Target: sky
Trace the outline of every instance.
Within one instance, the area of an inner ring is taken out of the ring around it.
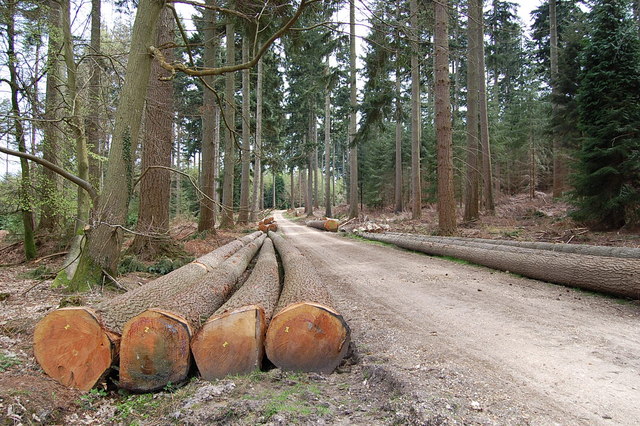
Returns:
[[[527,30],[530,23],[530,12],[540,4],[543,0],[511,0],[519,5],[519,15]],[[2,154],[0,156],[0,176],[4,176],[5,172],[16,173],[19,169],[19,160]],[[113,20],[113,2],[109,0],[103,3],[103,21],[107,23]],[[177,4],[178,12],[184,18],[186,26],[189,26],[191,16],[193,9],[189,6]],[[359,26],[355,29],[359,36],[365,36],[367,32],[366,26]],[[348,22],[348,7],[345,12],[341,13],[338,18],[341,21]],[[7,135],[0,142],[3,146],[7,146]],[[362,55],[362,47],[357,45],[358,55]],[[4,96],[4,87],[2,87],[3,91],[0,95]],[[348,31],[348,27],[344,30]]]

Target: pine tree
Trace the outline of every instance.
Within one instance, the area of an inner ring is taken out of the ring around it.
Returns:
[[[598,0],[590,14],[591,31],[584,53],[582,77],[577,99],[579,116],[579,124],[584,136],[574,181],[575,186],[574,199],[578,207],[573,216],[589,223],[597,229],[618,229],[631,220],[637,220],[640,207],[640,43],[636,26],[628,14],[628,2],[617,0]]]

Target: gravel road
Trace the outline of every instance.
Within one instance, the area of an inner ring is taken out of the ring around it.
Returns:
[[[350,324],[357,353],[380,368],[398,390],[413,397],[416,412],[444,420],[488,424],[615,424],[634,425],[640,423],[640,304],[634,302],[604,297],[488,269],[353,239],[292,223],[277,212],[276,217],[281,230],[313,263],[334,294],[336,307]]]

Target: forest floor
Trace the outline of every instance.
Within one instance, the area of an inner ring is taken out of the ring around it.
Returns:
[[[51,273],[61,266],[62,258],[54,256],[37,262],[20,263],[20,246],[9,247],[10,241],[0,242],[2,262],[15,265],[0,268],[0,424],[362,424],[635,424],[640,417],[640,337],[638,330],[640,306],[637,301],[612,298],[540,282],[480,267],[323,232],[293,222],[277,214],[282,231],[310,259],[333,293],[335,306],[352,328],[352,343],[349,354],[337,371],[329,375],[289,373],[274,369],[207,383],[194,376],[188,383],[153,394],[130,394],[117,391],[113,386],[84,393],[63,387],[45,376],[33,358],[32,337],[36,321],[62,304],[94,304],[113,295],[117,291],[106,287],[81,295],[70,295],[59,289],[51,289]],[[468,236],[640,247],[640,235],[630,230],[613,233],[595,233],[576,225],[566,217],[567,206],[541,196],[534,201],[522,196],[505,198],[497,205],[497,214],[460,227],[460,234]],[[193,256],[199,256],[249,230],[243,229],[202,239],[188,239],[196,230],[190,222],[182,221],[173,225],[173,234]],[[365,213],[365,219],[404,232],[432,233],[435,229],[435,210],[426,208],[421,222],[383,211]],[[118,279],[125,288],[142,285],[154,275],[133,272]],[[40,247],[41,256],[57,252],[54,245]]]

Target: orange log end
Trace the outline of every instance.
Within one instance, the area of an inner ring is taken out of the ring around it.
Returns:
[[[335,219],[326,219],[324,223],[324,227],[326,231],[333,232],[337,232],[340,223],[339,220]]]
[[[234,374],[246,374],[260,368],[264,352],[264,339],[266,327],[263,307],[251,305],[210,318],[192,339],[191,347],[196,364],[203,379],[212,380]]]
[[[350,329],[342,317],[330,308],[319,304],[304,302],[291,305],[284,309],[274,316],[269,325],[266,336],[265,345],[266,355],[272,363],[283,370],[330,373],[339,365],[347,351],[350,340]]]
[[[165,311],[150,309],[133,318],[124,325],[120,353],[120,387],[137,392],[146,392],[162,389],[170,383],[180,383],[186,379],[191,365],[191,357],[189,345],[191,330],[186,320],[177,315]]]
[[[34,353],[37,361],[43,369],[49,376],[63,385],[87,391],[94,387],[100,379],[104,377],[110,368],[114,359],[117,355],[118,341],[118,336],[107,332],[103,329],[92,310],[82,307],[59,309],[50,313],[37,323],[35,328],[34,337]]]

